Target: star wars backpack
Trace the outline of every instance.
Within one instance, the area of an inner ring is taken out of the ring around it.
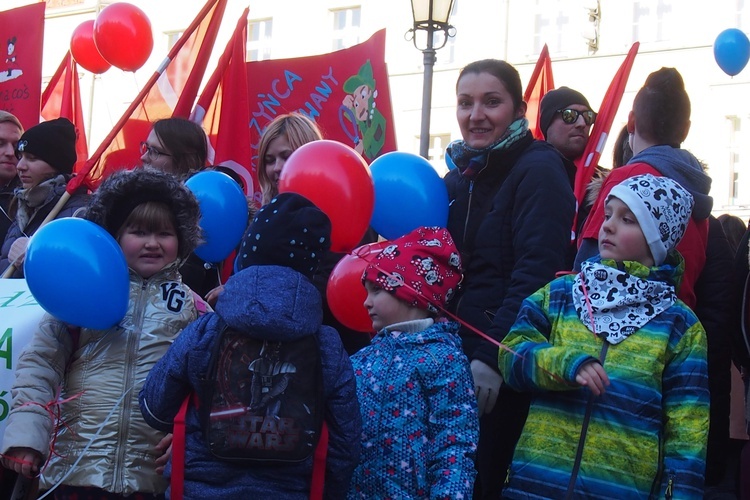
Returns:
[[[320,435],[324,414],[321,361],[316,337],[312,335],[288,342],[274,342],[255,339],[244,333],[225,327],[215,344],[206,378],[206,400],[199,403],[206,442],[212,454],[218,458],[230,461],[297,462],[305,460],[313,454]]]

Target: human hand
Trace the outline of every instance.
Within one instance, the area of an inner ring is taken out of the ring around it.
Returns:
[[[38,474],[42,458],[40,453],[30,448],[20,447],[10,448],[4,455],[2,459],[2,463],[4,467],[26,477],[32,477]]]
[[[477,397],[479,416],[490,413],[494,409],[499,392],[500,387],[503,381],[502,376],[490,366],[483,362],[475,359],[471,361],[470,366],[475,386],[474,390]]]
[[[165,436],[156,446],[155,449],[159,455],[155,461],[156,465],[156,472],[159,474],[163,474],[166,465],[171,457],[173,436],[171,433]]]
[[[580,367],[576,376],[576,382],[582,386],[586,386],[597,396],[604,394],[606,389],[610,384],[608,376],[601,364],[597,361],[592,360],[585,363]]]
[[[344,98],[342,102],[343,105],[348,108],[353,110],[354,108],[354,100],[353,96],[348,94]]]
[[[218,286],[208,292],[205,297],[206,302],[213,308],[217,302],[219,294],[223,292],[224,288],[223,284]]]
[[[18,268],[23,264],[28,243],[29,239],[28,237],[20,237],[13,242],[9,250],[8,259],[11,264]]]

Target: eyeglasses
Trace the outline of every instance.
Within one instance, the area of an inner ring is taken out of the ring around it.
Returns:
[[[146,155],[152,160],[157,160],[160,156],[164,156],[171,157],[172,155],[161,151],[149,145],[145,142],[140,142],[140,151],[141,155]]]
[[[579,111],[574,109],[568,108],[556,110],[556,113],[560,113],[562,118],[563,122],[567,124],[573,124],[577,121],[579,116],[583,116],[584,121],[587,126],[592,125],[595,121],[597,114],[593,110]]]

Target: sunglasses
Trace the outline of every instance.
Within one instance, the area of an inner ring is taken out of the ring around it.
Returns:
[[[582,111],[574,110],[576,109],[564,108],[566,109],[557,110],[556,113],[560,113],[563,121],[567,124],[572,124],[577,121],[579,116],[583,116],[584,121],[586,125],[590,126],[594,123],[597,115],[598,114],[591,110]]]

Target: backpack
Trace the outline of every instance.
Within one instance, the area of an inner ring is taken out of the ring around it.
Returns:
[[[265,341],[225,326],[215,341],[199,407],[201,422],[207,446],[213,455],[222,460],[243,462],[286,463],[301,462],[312,456],[321,434],[324,412],[321,360],[316,336],[310,335],[295,340],[281,342]]]

